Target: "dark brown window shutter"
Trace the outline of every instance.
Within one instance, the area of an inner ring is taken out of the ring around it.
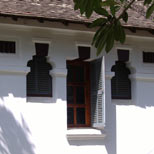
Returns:
[[[30,96],[47,96],[51,97],[52,95],[52,79],[50,75],[49,74],[50,69],[51,71],[51,66],[50,64],[46,62],[46,57],[34,56],[33,55],[33,60],[29,61],[27,67],[28,65],[31,69],[30,73],[28,73],[27,78],[27,95]]]
[[[131,83],[129,79],[121,80],[119,80],[114,77],[113,77],[111,81],[112,89],[111,88],[112,94],[112,99],[131,99]]]
[[[125,63],[121,61],[117,61],[115,65],[113,66],[112,67],[111,71],[114,72],[115,72],[115,76],[111,79],[111,91],[112,99],[131,99],[131,82],[129,78],[128,77],[130,73],[130,70],[127,68]]]
[[[0,53],[15,53],[16,51],[16,45],[14,41],[0,41]]]
[[[146,63],[154,63],[154,52],[143,52],[143,62]]]
[[[49,73],[49,72],[52,68],[50,64],[47,62],[47,58],[46,57],[48,54],[48,49],[49,45],[44,43],[35,43],[36,51],[36,55],[32,57],[34,58],[28,62],[27,66],[30,67],[30,71],[27,76],[27,96],[33,96],[48,97],[52,97],[52,78]]]

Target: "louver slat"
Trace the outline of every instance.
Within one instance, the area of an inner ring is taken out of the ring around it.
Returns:
[[[13,53],[17,52],[15,51],[16,49],[16,45],[14,41],[0,41],[0,53]]]
[[[52,95],[52,79],[50,75],[49,74],[49,70],[51,70],[51,65],[46,62],[46,58],[45,57],[33,56],[33,60],[32,60],[28,62],[28,66],[31,68],[31,72],[27,74],[27,95],[30,96],[47,96],[51,97]]]
[[[112,89],[111,88],[112,94],[112,99],[130,99],[131,97],[131,83],[129,79],[125,80],[118,80],[115,78],[114,77],[111,81]]]
[[[143,52],[143,62],[146,63],[154,63],[154,52]]]
[[[111,91],[112,99],[131,99],[131,82],[129,78],[130,70],[127,68],[125,63],[120,61],[117,61],[115,65],[113,66],[112,67],[111,71],[116,73],[114,77],[112,77],[111,82]]]
[[[95,60],[92,62],[91,63],[91,111],[92,115],[91,118],[92,126],[97,128],[104,127],[105,122],[104,118],[105,114],[104,109],[105,105],[104,92],[104,84],[103,73],[104,73],[102,69],[102,58]]]

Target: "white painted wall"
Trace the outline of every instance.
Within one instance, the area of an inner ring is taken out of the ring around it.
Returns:
[[[114,107],[115,112],[111,112],[110,108],[108,111],[108,118],[109,116],[113,118],[110,122],[114,120],[116,121],[114,130],[116,134],[116,146],[117,154],[139,154],[137,153],[144,154],[154,154],[154,144],[153,142],[154,134],[153,130],[154,126],[153,120],[154,112],[153,113],[154,107],[153,101],[154,99],[154,92],[153,94],[154,88],[154,64],[144,64],[142,61],[142,51],[154,51],[153,39],[134,38],[128,37],[125,47],[130,49],[130,59],[128,63],[128,67],[129,67],[132,73],[130,77],[132,84],[132,100],[111,100],[110,82],[110,78],[108,76],[106,83],[106,101],[107,99],[106,105]],[[106,56],[106,66],[107,74],[109,74],[110,69],[114,62],[117,57],[115,53],[109,53],[111,54]]]
[[[154,51],[153,38],[142,38],[129,36],[125,45],[122,46],[117,44],[117,47],[128,48],[131,50],[130,59],[128,66],[132,73],[131,77],[132,85],[132,100],[128,101],[124,100],[111,100],[110,80],[113,74],[109,71],[117,58],[115,46],[112,52],[105,56],[106,62],[105,66],[106,70],[106,127],[101,131],[92,129],[80,130],[67,130],[66,103],[66,77],[67,73],[66,64],[66,60],[78,57],[77,52],[76,44],[82,44],[86,45],[90,44],[92,37],[92,33],[86,32],[49,29],[32,27],[0,25],[0,39],[7,40],[15,40],[17,44],[17,51],[16,55],[0,54],[0,137],[0,154],[49,154],[53,153],[57,154],[61,153],[74,154],[83,154],[87,153],[91,154],[95,153],[100,154],[150,154],[154,154],[154,146],[153,142],[154,134],[154,124],[153,120],[154,114],[153,110],[154,106],[153,103],[154,97],[153,93],[154,89],[154,69],[153,65],[143,64],[142,61],[142,51]],[[53,78],[53,98],[26,98],[26,75],[29,70],[26,65],[35,53],[34,41],[50,42],[48,62],[52,64],[53,68],[50,73]],[[71,134],[75,135],[76,133],[90,135],[96,134],[96,137],[83,138],[78,138],[78,140],[74,140],[74,138],[67,137],[67,134]],[[91,58],[96,58],[95,49],[92,48],[92,54]],[[106,137],[102,138],[105,133]],[[102,136],[100,139],[97,135]]]

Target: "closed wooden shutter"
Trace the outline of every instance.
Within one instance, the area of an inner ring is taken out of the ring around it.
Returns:
[[[143,62],[146,63],[154,63],[154,52],[143,52]]]
[[[114,76],[111,80],[111,89],[112,99],[131,99],[131,81],[128,79],[118,79],[115,77]]]
[[[13,41],[0,41],[0,53],[9,53],[14,54],[16,51],[16,43]]]
[[[27,65],[28,66],[32,69],[31,70],[29,74],[28,72],[27,79],[27,95],[30,96],[47,96],[51,97],[52,95],[52,79],[50,75],[49,74],[50,69],[51,71],[51,66],[50,64],[46,62],[46,57],[34,56],[33,55],[33,60],[29,61]]]
[[[101,128],[104,127],[105,123],[105,96],[104,83],[104,68],[103,64],[104,64],[103,58],[102,58],[95,60],[91,62],[91,122],[93,127]]]
[[[112,65],[111,71],[116,73],[114,77],[112,77],[111,82],[111,93],[112,99],[131,99],[131,82],[129,78],[130,70],[127,68],[125,63],[121,61],[116,61],[116,63],[113,67]]]

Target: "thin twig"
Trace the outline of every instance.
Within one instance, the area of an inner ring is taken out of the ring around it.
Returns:
[[[132,0],[123,11],[117,19],[118,20],[120,20],[125,12],[126,12],[135,1],[136,0]]]

